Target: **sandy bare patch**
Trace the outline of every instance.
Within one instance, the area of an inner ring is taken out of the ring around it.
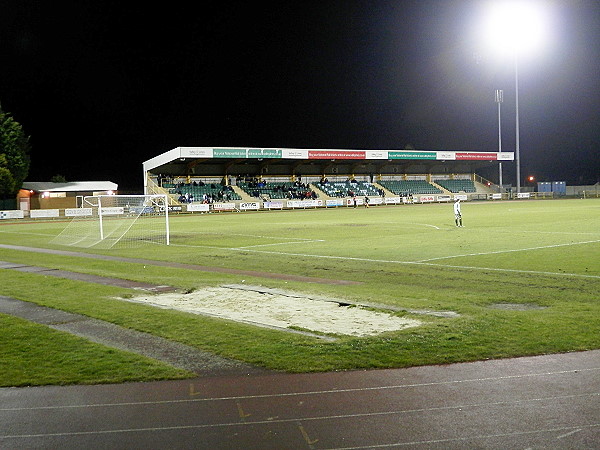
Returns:
[[[268,327],[287,328],[295,327],[316,332],[358,336],[367,336],[376,335],[383,332],[399,330],[420,325],[420,321],[396,316],[382,312],[369,310],[362,307],[349,305],[342,300],[312,298],[295,293],[269,289],[240,289],[232,287],[210,287],[190,293],[168,293],[155,295],[137,296],[128,300],[165,308],[169,308],[191,313],[209,315]]]

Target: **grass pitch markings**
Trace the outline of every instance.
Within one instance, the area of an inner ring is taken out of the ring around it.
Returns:
[[[0,233],[7,234],[28,235],[39,236],[43,236],[45,237],[50,236],[54,237],[57,235],[54,233],[44,233],[24,232],[20,231],[4,230],[0,230]]]
[[[325,242],[325,240],[317,239],[310,240],[308,239],[304,239],[300,241],[292,241],[275,243],[265,244],[259,244],[247,246],[240,247],[236,247],[240,249],[245,249],[257,247],[275,246],[279,245],[296,244],[303,244],[309,242]]]
[[[311,258],[331,259],[336,260],[381,263],[430,266],[450,268],[463,270],[492,271],[523,274],[531,274],[567,277],[596,279],[600,279],[600,275],[593,275],[572,273],[540,271],[513,269],[472,266],[441,264],[424,261],[405,261],[363,258],[345,256],[327,255],[318,255],[301,253],[279,252],[236,247],[231,248],[208,246],[202,246],[179,244],[171,244],[178,246],[196,248],[205,248],[218,250],[251,252],[284,256],[293,256]]]
[[[475,256],[481,256],[486,255],[507,253],[537,250],[551,248],[555,248],[568,246],[581,245],[587,244],[596,243],[600,242],[600,240],[593,240],[591,241],[586,241],[570,243],[562,244],[556,244],[544,246],[533,247],[517,249],[501,250],[497,251],[483,252],[455,255],[444,256],[415,261],[413,263],[421,263],[445,259],[464,257]]]

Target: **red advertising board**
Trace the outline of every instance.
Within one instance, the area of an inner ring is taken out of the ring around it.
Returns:
[[[455,157],[456,160],[497,160],[497,153],[487,153],[465,152],[456,152]]]
[[[308,159],[366,159],[366,151],[348,151],[326,150],[308,150]]]

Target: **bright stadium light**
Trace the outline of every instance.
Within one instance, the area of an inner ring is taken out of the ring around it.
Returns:
[[[517,193],[521,191],[520,156],[519,107],[519,84],[518,71],[520,58],[540,48],[542,44],[546,39],[549,20],[548,11],[542,7],[541,1],[531,0],[498,0],[490,4],[485,17],[481,25],[481,33],[491,50],[501,55],[509,53],[514,60],[515,83],[516,135],[515,153],[516,171]]]
[[[521,56],[540,48],[546,39],[547,29],[546,24],[548,23],[547,12],[541,5],[539,1],[527,0],[508,0],[504,1],[498,1],[489,5],[487,16],[483,23],[483,34],[490,47],[498,52],[504,52],[517,53]]]

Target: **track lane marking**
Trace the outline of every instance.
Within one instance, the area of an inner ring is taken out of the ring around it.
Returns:
[[[208,424],[182,425],[159,427],[146,427],[136,428],[65,432],[10,435],[0,435],[0,439],[44,438],[49,437],[105,434],[137,432],[182,430],[190,429],[215,428],[238,426],[246,426],[278,423],[282,424],[289,423],[299,423],[299,418],[275,419],[270,418],[265,420],[238,422],[228,422]],[[377,412],[332,415],[309,417],[301,417],[303,422],[310,422],[328,420],[348,419],[368,417],[376,417],[438,411],[460,410],[470,408],[519,404],[552,400],[559,398],[572,398],[581,397],[582,395],[564,396],[522,400],[479,403],[427,408],[421,408],[406,410],[383,411]],[[575,430],[596,427],[600,427],[600,423],[589,424],[521,432],[507,433],[507,437],[514,434]],[[456,439],[461,440],[474,438],[470,436]],[[505,434],[500,434],[491,436],[501,436]],[[384,444],[388,446],[399,444]],[[347,447],[348,450],[356,447]],[[429,443],[438,441],[425,441]],[[592,395],[600,395],[599,392]]]
[[[497,381],[532,378],[534,377],[553,376],[595,371],[600,371],[600,367],[593,367],[595,368],[574,369],[559,371],[514,375],[510,375],[495,377],[487,377],[471,379],[442,381],[423,383],[415,383],[385,386],[378,386],[357,388],[335,389],[317,391],[297,392],[270,394],[260,394],[222,397],[168,400],[90,404],[68,405],[59,405],[28,407],[0,408],[0,411],[48,410],[55,409],[114,407],[142,405],[190,403],[195,402],[223,401],[272,398],[330,394],[360,392],[379,390],[399,389],[468,383]],[[575,396],[590,395],[600,395],[600,391],[587,394],[578,394]],[[553,398],[562,398],[560,397],[550,397]]]

